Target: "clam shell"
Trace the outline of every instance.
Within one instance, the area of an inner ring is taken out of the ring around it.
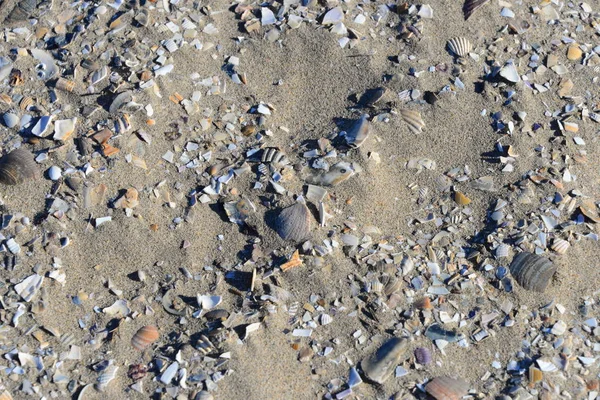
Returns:
[[[427,365],[431,363],[432,361],[432,356],[431,351],[427,348],[421,347],[417,347],[414,351],[415,358],[417,363],[423,365]]]
[[[148,325],[140,328],[132,338],[131,342],[133,347],[138,350],[142,351],[153,343],[158,340],[159,336],[160,336],[158,330],[155,326]]]
[[[448,377],[437,377],[430,381],[425,387],[426,392],[436,400],[459,400],[468,393],[469,385],[465,380]]]
[[[450,39],[447,43],[448,50],[453,54],[459,57],[465,57],[471,51],[473,47],[471,43],[467,38],[461,37],[457,37]]]
[[[114,365],[110,365],[98,376],[97,381],[95,385],[96,390],[101,392],[105,391],[108,385],[116,376],[117,371],[118,367]]]
[[[12,128],[18,125],[20,119],[17,115],[13,113],[8,112],[3,115],[3,117],[5,125],[9,128]]]
[[[557,268],[551,261],[544,257],[528,252],[523,252],[515,256],[509,267],[511,273],[520,286],[528,290],[539,292],[543,292],[548,285]]]
[[[407,339],[395,337],[386,342],[375,352],[361,362],[361,366],[364,373],[367,378],[372,381],[380,384],[389,378],[404,354],[407,346]]]
[[[422,119],[421,115],[418,111],[414,110],[402,109],[404,110],[400,110],[400,114],[403,121],[407,123],[408,127],[412,132],[416,134],[421,133],[425,125],[424,121]]]
[[[28,180],[33,180],[39,178],[41,175],[40,171],[36,163],[35,163],[33,154],[24,149],[16,149],[0,158],[0,183],[8,185],[16,185],[24,182]]]
[[[474,12],[490,1],[491,0],[465,0],[463,7],[464,19],[466,20],[470,18]]]
[[[300,242],[309,237],[311,229],[311,216],[308,208],[303,202],[298,202],[293,205],[282,210],[277,218],[275,228],[277,232],[284,240],[288,240],[296,242]]]
[[[321,186],[335,186],[345,181],[355,174],[353,167],[349,162],[341,161],[330,167],[329,171],[325,173],[317,174],[308,176],[306,180],[308,183]]]
[[[509,256],[510,246],[506,244],[501,244],[496,248],[495,253],[496,258],[508,257]]]
[[[556,239],[555,239],[551,247],[552,250],[559,254],[565,254],[569,247],[570,247],[570,243],[563,239],[558,239],[560,238]]]
[[[361,146],[369,136],[371,129],[371,124],[368,119],[368,114],[363,114],[353,125],[350,129],[346,134],[345,138],[348,145],[352,147],[357,148]]]
[[[20,109],[24,111],[34,104],[34,99],[31,97],[30,97],[27,96],[22,98],[19,104]]]

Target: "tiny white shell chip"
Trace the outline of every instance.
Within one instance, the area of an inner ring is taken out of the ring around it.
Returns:
[[[200,307],[205,310],[210,310],[214,308],[219,305],[222,301],[222,297],[220,296],[198,295],[197,297],[197,301]]]

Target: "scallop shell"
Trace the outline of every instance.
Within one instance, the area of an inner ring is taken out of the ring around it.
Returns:
[[[570,247],[570,243],[567,241],[563,239],[555,239],[551,247],[552,250],[559,254],[565,254],[569,247]]]
[[[309,237],[311,229],[311,216],[308,208],[303,202],[298,202],[293,205],[282,210],[277,218],[275,228],[278,234],[285,240],[290,240],[296,242],[300,242]]]
[[[461,37],[456,37],[448,40],[447,45],[449,51],[453,54],[459,57],[464,57],[470,53],[473,47],[471,43],[467,38]]]
[[[276,148],[269,147],[264,149],[261,157],[261,161],[265,163],[272,163],[276,164],[285,165],[289,164],[289,161],[286,156],[283,152]]]
[[[375,279],[369,283],[370,290],[369,291],[369,292],[374,293],[382,293],[384,289],[384,285],[377,279]]]
[[[24,149],[16,149],[0,158],[0,183],[8,185],[16,185],[24,182],[28,180],[33,180],[39,178],[41,175],[40,171],[36,163],[35,163],[33,154]]]
[[[523,252],[515,256],[509,267],[511,273],[517,282],[525,289],[537,292],[543,292],[548,285],[557,268],[551,261],[544,257],[528,252]]]
[[[403,121],[407,123],[409,129],[415,134],[422,133],[423,128],[425,127],[425,123],[422,119],[421,115],[418,111],[414,110],[402,109],[404,110],[400,110],[400,114],[403,120]]]
[[[148,325],[140,328],[132,338],[131,342],[133,347],[138,350],[142,351],[153,343],[158,340],[159,336],[160,336],[158,330],[155,326]]]
[[[349,162],[341,161],[330,167],[329,171],[324,173],[312,175],[308,176],[306,180],[308,183],[321,186],[335,186],[353,176],[355,172],[353,167]]]
[[[414,351],[415,358],[417,363],[423,365],[427,365],[431,363],[432,361],[432,356],[431,351],[427,348],[421,347],[417,347]]]
[[[463,7],[464,19],[466,20],[470,18],[474,12],[490,1],[491,0],[465,0]]]
[[[349,131],[346,134],[345,138],[348,145],[352,147],[357,148],[361,146],[369,136],[371,129],[371,124],[368,119],[368,114],[363,114],[353,125]]]
[[[407,345],[407,339],[395,337],[386,342],[375,352],[361,362],[362,369],[368,379],[374,382],[381,384],[389,378],[405,352]]]
[[[469,385],[465,380],[448,377],[437,377],[430,381],[425,387],[425,391],[436,400],[459,400],[468,393]]]
[[[117,371],[118,367],[114,365],[110,365],[98,376],[97,381],[95,385],[96,390],[101,392],[105,391],[108,385],[116,376]]]
[[[326,314],[322,314],[320,317],[320,321],[321,325],[325,325],[330,324],[333,320],[333,319],[330,315]]]
[[[27,97],[27,96],[22,98],[19,104],[20,109],[24,111],[34,104],[34,99],[31,97]]]

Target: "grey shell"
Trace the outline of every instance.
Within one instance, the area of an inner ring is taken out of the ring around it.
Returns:
[[[17,185],[29,180],[33,180],[39,178],[41,174],[37,164],[34,160],[33,154],[24,149],[16,149],[0,158],[0,183],[8,185]]]
[[[515,256],[509,267],[511,273],[519,285],[528,290],[538,292],[543,292],[548,285],[557,268],[551,261],[544,257],[528,252],[523,252]]]
[[[407,347],[407,339],[395,337],[386,342],[375,352],[361,362],[361,368],[368,379],[377,383],[382,383],[390,377],[395,368],[399,363]]]
[[[29,19],[33,13],[37,6],[37,0],[22,0],[17,3],[8,15],[5,20],[5,22],[10,23],[22,21]]]
[[[276,220],[276,224],[275,228],[277,232],[284,240],[288,240],[296,242],[300,242],[308,238],[311,230],[311,218],[309,209],[304,203],[298,202],[293,205],[282,210]]]

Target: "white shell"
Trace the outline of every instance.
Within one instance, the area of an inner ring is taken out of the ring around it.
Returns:
[[[126,317],[131,311],[127,304],[127,300],[121,299],[116,301],[109,307],[107,307],[102,310],[105,314],[112,315],[119,315],[123,317]]]
[[[11,253],[14,254],[19,254],[21,249],[18,243],[12,238],[6,241],[6,245]]]
[[[104,66],[99,69],[93,72],[91,79],[92,86],[98,83],[107,77],[109,71],[107,66]]]
[[[376,293],[380,293],[383,291],[384,287],[384,285],[378,280],[376,279],[370,282],[370,288],[369,292]]]
[[[330,315],[326,314],[322,314],[320,317],[320,321],[321,325],[326,325],[332,322],[333,320],[333,319]]]
[[[18,125],[20,119],[19,118],[16,114],[7,112],[3,116],[4,121],[5,125],[9,128],[12,128]]]
[[[163,41],[163,46],[171,53],[176,51],[177,49],[178,51],[178,47],[174,40],[170,39],[166,39],[168,40]]]
[[[510,246],[506,244],[501,244],[496,248],[495,252],[496,258],[507,257],[509,256]]]
[[[114,365],[110,365],[98,376],[96,385],[95,386],[96,390],[101,391],[101,392],[105,390],[110,382],[115,378],[117,373],[118,367]]]
[[[50,124],[52,117],[50,116],[42,116],[38,121],[34,127],[32,129],[31,133],[36,136],[40,137],[44,136]]]
[[[28,303],[35,295],[40,288],[43,282],[44,277],[40,275],[35,274],[26,278],[21,282],[14,287],[17,294],[23,298]]]
[[[344,19],[344,14],[341,8],[339,7],[335,7],[327,12],[324,16],[322,23],[324,25],[331,25],[336,24],[343,21]]]
[[[551,247],[552,250],[561,255],[566,253],[570,246],[569,242],[563,239],[555,239]]]
[[[193,30],[197,28],[196,24],[193,23],[190,19],[186,18],[184,18],[182,22],[182,27],[187,30]]]
[[[327,195],[327,190],[318,186],[308,184],[307,188],[306,197],[307,199],[316,204],[317,204],[322,201]]]
[[[60,168],[56,166],[51,166],[48,170],[48,177],[53,181],[57,181],[62,176],[62,172]]]
[[[504,65],[499,71],[499,75],[504,78],[508,81],[514,83],[518,82],[520,81],[520,77],[517,70],[515,66],[512,62],[509,62]]]
[[[404,109],[399,111],[402,118],[407,124],[409,129],[415,134],[422,133],[422,131],[425,126],[425,124],[421,117],[421,115],[418,111],[412,110]]]
[[[77,120],[77,118],[73,118],[71,119],[61,120],[55,121],[54,129],[54,133],[53,140],[66,140],[74,133]]]
[[[271,25],[276,23],[276,19],[274,14],[270,9],[266,7],[262,7],[261,10],[261,24],[262,26]]]
[[[37,71],[38,77],[44,80],[48,80],[54,78],[58,73],[58,67],[54,62],[54,58],[47,52],[43,50],[37,49],[31,49],[30,51],[33,57],[37,59],[41,63],[45,65],[45,69]]]
[[[467,38],[461,37],[456,37],[448,40],[447,45],[449,51],[455,55],[459,57],[465,57],[471,51],[473,47],[471,43]]]
[[[222,297],[220,296],[198,295],[197,298],[198,305],[203,309],[206,310],[210,310],[214,308],[219,305],[222,301]]]
[[[178,370],[179,366],[178,362],[174,362],[165,369],[160,378],[160,381],[166,385],[170,384],[173,379],[175,376]]]

